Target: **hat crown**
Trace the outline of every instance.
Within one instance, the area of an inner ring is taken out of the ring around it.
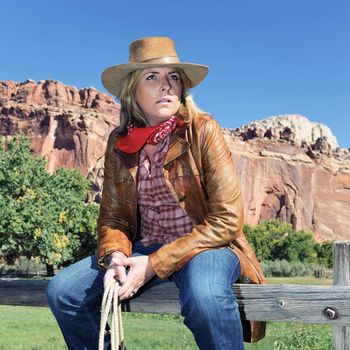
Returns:
[[[104,86],[107,90],[117,97],[121,97],[120,96],[124,82],[128,75],[130,73],[136,70],[157,67],[169,67],[181,69],[187,77],[189,81],[188,88],[191,88],[197,85],[204,79],[208,72],[208,67],[203,65],[193,63],[181,62],[180,61],[177,55],[174,41],[168,37],[160,36],[156,36],[154,37],[146,37],[132,42],[129,47],[129,63],[116,65],[105,69],[102,74],[101,78]]]
[[[130,44],[129,49],[129,62],[136,62],[140,63],[155,60],[161,58],[171,58],[175,62],[179,62],[179,60],[175,48],[175,44],[173,40],[167,37],[147,37],[135,41]]]

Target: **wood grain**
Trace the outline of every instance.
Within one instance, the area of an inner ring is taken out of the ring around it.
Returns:
[[[333,245],[333,257],[334,273],[333,271],[334,279],[334,286],[343,286],[343,288],[348,288],[350,285],[350,242],[346,241],[336,241]],[[350,322],[347,326],[343,326],[337,325],[333,327],[333,350],[350,350]]]
[[[350,286],[313,286],[291,285],[263,285],[235,284],[233,288],[237,298],[241,313],[243,319],[288,322],[313,323],[320,323],[336,325],[350,325]],[[179,314],[178,292],[174,283],[164,283],[151,289],[123,304],[123,310],[137,312]],[[0,285],[0,303],[10,305],[43,306],[47,305],[44,292],[48,281],[14,280],[1,280]],[[338,309],[339,317],[333,320],[327,319],[323,313],[328,306]]]
[[[334,243],[333,249],[334,259],[334,286],[312,285],[265,285],[235,284],[233,288],[240,310],[242,319],[264,321],[310,323],[318,323],[329,324],[333,326],[333,350],[350,350],[350,241],[339,241]],[[141,294],[122,304],[123,311],[154,313],[179,314],[178,291],[173,283],[163,283]],[[48,281],[36,280],[1,279],[0,284],[0,305],[47,306],[45,291]]]

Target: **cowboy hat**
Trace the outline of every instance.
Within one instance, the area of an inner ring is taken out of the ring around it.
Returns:
[[[167,37],[146,37],[132,42],[129,47],[129,63],[112,66],[104,70],[101,77],[104,87],[111,93],[117,97],[120,97],[122,85],[124,80],[130,72],[139,69],[144,69],[154,67],[172,67],[181,68],[189,79],[191,83],[189,87],[193,87],[199,84],[204,79],[208,72],[208,67],[203,65],[197,64],[180,62],[175,49],[175,45],[173,40]]]

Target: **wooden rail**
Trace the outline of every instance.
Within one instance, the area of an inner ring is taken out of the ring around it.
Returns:
[[[339,241],[334,243],[333,251],[334,255],[334,286],[286,285],[261,285],[235,284],[233,288],[235,292],[243,319],[279,322],[317,323],[333,325],[333,350],[350,350],[350,242]],[[178,293],[174,283],[164,283],[123,304],[123,311],[129,311],[151,313],[158,313],[179,314]],[[0,280],[0,304],[42,306],[46,305],[45,292],[47,281],[31,280]]]

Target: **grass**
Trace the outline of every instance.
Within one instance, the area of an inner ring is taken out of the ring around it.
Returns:
[[[55,321],[48,308],[33,307],[0,306],[0,350],[57,350],[66,349],[63,338],[60,333]],[[128,350],[140,350],[155,349],[160,350],[197,349],[190,331],[183,325],[181,317],[177,316],[127,313],[123,315],[126,343]],[[253,344],[246,344],[246,350],[291,350],[296,349],[311,350],[327,350],[331,348],[331,327],[320,325],[309,325],[278,323],[268,323],[267,336],[260,342]]]
[[[10,350],[14,349],[23,350],[37,350],[41,349],[54,350],[66,349],[64,342],[56,323],[49,309],[42,307],[26,307],[8,306],[0,305],[0,350]]]
[[[43,307],[21,307],[0,305],[0,350],[57,350],[66,349],[63,338],[53,316],[48,308]],[[183,325],[181,317],[169,315],[156,315],[129,313],[124,313],[123,318],[126,343],[128,350],[139,350],[156,349],[160,350],[197,349],[190,331]],[[309,325],[286,323],[268,323],[266,338],[256,344],[245,344],[245,350],[295,350],[300,349],[307,350],[311,349],[324,350],[331,349],[332,330],[330,326],[318,325]],[[269,283],[311,284],[332,283],[329,281],[312,278],[298,277],[300,278],[278,278],[268,279]]]
[[[312,285],[330,285],[334,284],[332,279],[321,278],[317,278],[310,276],[303,276],[301,277],[268,277],[267,279],[267,283],[270,284],[293,284]]]

